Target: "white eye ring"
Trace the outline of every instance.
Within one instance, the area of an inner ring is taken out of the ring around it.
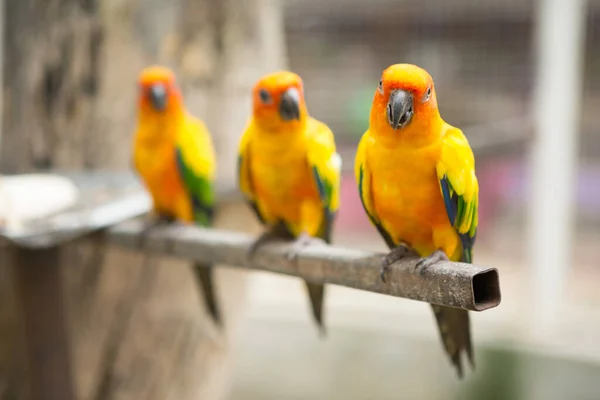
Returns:
[[[383,94],[384,90],[383,89],[383,83],[382,79],[380,79],[378,87],[378,90],[380,94]]]
[[[426,93],[425,94],[422,101],[424,103],[428,101],[431,98],[432,90],[431,86],[429,86]]]

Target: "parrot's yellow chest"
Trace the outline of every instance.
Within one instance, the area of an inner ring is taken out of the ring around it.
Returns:
[[[412,151],[382,148],[375,148],[367,154],[370,167],[372,184],[372,199],[375,212],[383,226],[395,242],[404,242],[424,256],[440,247],[453,254],[459,239],[449,221],[441,193],[436,171],[436,165],[440,152],[439,145],[433,145]]]
[[[154,206],[159,213],[173,216],[180,219],[189,219],[179,213],[181,199],[187,197],[177,166],[176,154],[174,145],[166,142],[149,143],[137,138],[134,153],[134,161],[137,172],[139,173],[153,200]]]
[[[301,208],[303,203],[310,202],[320,205],[320,198],[307,159],[307,150],[303,142],[289,143],[285,146],[274,146],[263,143],[259,140],[255,140],[250,143],[250,178],[262,212],[271,223],[281,219],[292,226],[301,220]]]

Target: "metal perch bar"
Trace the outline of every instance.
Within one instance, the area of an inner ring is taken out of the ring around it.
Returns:
[[[229,266],[262,270],[300,277],[316,283],[334,284],[372,292],[474,311],[481,311],[498,306],[501,300],[498,269],[453,262],[440,262],[422,271],[415,271],[417,256],[407,257],[391,266],[386,283],[381,282],[379,275],[382,254],[323,245],[313,245],[301,250],[295,260],[289,260],[286,255],[289,245],[284,243],[269,243],[259,249],[249,261],[246,253],[254,238],[246,234],[178,225],[152,229],[143,236],[144,224],[139,221],[129,221],[114,227],[108,231],[110,243],[126,248],[201,262],[225,264]]]

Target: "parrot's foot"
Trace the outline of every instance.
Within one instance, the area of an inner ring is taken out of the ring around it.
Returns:
[[[159,215],[155,214],[150,216],[149,218],[144,220],[143,228],[141,233],[141,237],[145,237],[155,228],[162,226],[168,225],[176,221],[174,217],[163,215]]]
[[[406,256],[410,251],[408,247],[403,244],[400,244],[395,248],[390,251],[387,255],[382,258],[380,273],[380,279],[386,284],[386,274],[389,270],[389,267],[394,263],[400,260]]]
[[[257,250],[263,245],[271,241],[279,239],[288,239],[290,236],[286,234],[281,227],[277,226],[265,232],[254,241],[250,246],[247,255],[247,261],[251,260]]]
[[[151,214],[149,217],[144,220],[144,227],[149,229],[157,226],[166,225],[175,222],[175,218],[171,216],[158,214]]]
[[[306,233],[301,233],[295,240],[291,246],[290,250],[286,251],[286,256],[288,260],[292,261],[296,259],[299,252],[305,247],[309,245],[326,245],[325,241],[319,238],[312,237]]]
[[[417,263],[413,271],[419,270],[421,272],[435,264],[440,261],[445,261],[449,260],[443,250],[439,249],[434,251],[430,256],[421,258]]]
[[[267,231],[260,235],[250,246],[247,255],[247,260],[250,260],[258,249],[263,245],[271,241],[276,238],[276,237],[272,231]]]

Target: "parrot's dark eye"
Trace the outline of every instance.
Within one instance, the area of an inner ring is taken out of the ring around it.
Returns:
[[[429,86],[426,93],[425,94],[423,98],[423,102],[427,102],[430,99],[432,90],[431,86]]]
[[[382,79],[380,79],[378,87],[378,91],[382,94],[383,94],[383,83]]]
[[[265,89],[261,89],[259,92],[259,96],[263,104],[270,104],[272,103],[272,99],[270,95]]]

